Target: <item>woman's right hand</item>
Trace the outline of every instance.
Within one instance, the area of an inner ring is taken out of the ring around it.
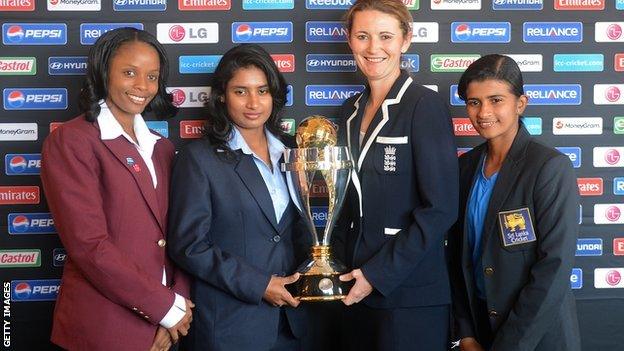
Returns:
[[[263,296],[264,300],[270,304],[276,307],[280,307],[286,304],[292,307],[297,307],[300,302],[291,295],[285,287],[285,285],[294,283],[299,279],[300,275],[299,273],[294,273],[293,275],[285,277],[273,276],[271,278]]]
[[[460,351],[484,351],[483,347],[481,346],[475,338],[471,337],[467,337],[460,340]]]

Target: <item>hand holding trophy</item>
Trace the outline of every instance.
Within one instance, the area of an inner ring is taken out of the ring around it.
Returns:
[[[310,258],[297,269],[301,276],[298,281],[289,287],[294,297],[302,301],[328,301],[342,299],[346,296],[353,283],[340,281],[339,276],[346,271],[346,267],[331,256],[330,242],[331,234],[343,203],[353,167],[352,158],[346,146],[337,146],[337,126],[324,117],[316,115],[304,119],[299,125],[296,132],[296,139],[298,148],[285,150],[284,159],[281,170],[286,172],[287,181],[291,197],[297,206],[312,236],[313,245]],[[328,195],[328,208],[326,225],[320,239],[313,220],[310,203],[310,190],[318,171],[326,184]]]

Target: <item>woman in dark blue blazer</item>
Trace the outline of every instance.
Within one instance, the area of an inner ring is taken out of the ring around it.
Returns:
[[[296,257],[296,252],[306,252],[305,242],[300,247],[295,243],[309,238],[309,234],[299,232],[300,218],[289,196],[284,176],[278,167],[285,147],[279,125],[279,114],[286,101],[286,83],[268,53],[257,45],[241,45],[230,50],[223,56],[213,76],[205,137],[190,143],[178,153],[173,170],[169,218],[170,254],[179,265],[193,276],[192,294],[196,307],[187,346],[189,350],[300,350],[299,338],[304,328],[298,303],[284,287],[298,279],[298,274],[292,274],[303,256]]]
[[[507,351],[571,351],[580,350],[579,332],[574,298],[571,292],[569,278],[573,263],[578,226],[579,197],[575,174],[568,157],[553,149],[533,141],[519,119],[527,104],[521,73],[514,60],[505,55],[486,55],[475,62],[463,73],[458,86],[459,95],[466,103],[467,114],[475,128],[487,141],[460,157],[460,218],[449,237],[450,265],[456,333],[462,351],[502,350]]]
[[[450,291],[445,256],[445,235],[457,218],[458,178],[456,151],[451,120],[446,104],[436,92],[417,84],[408,73],[400,69],[401,54],[406,52],[410,45],[412,16],[401,0],[358,0],[345,16],[349,45],[359,68],[368,81],[365,91],[347,100],[342,107],[342,140],[349,148],[356,162],[352,186],[348,192],[345,209],[335,239],[336,250],[345,247],[343,261],[353,269],[341,278],[356,281],[344,301],[346,305],[346,348],[354,350],[416,350],[435,351],[448,349]]]

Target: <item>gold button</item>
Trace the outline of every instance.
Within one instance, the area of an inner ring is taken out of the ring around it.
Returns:
[[[157,243],[160,248],[161,246],[161,248],[166,246],[166,241],[163,239],[159,239]]]
[[[486,267],[488,268],[485,268],[485,275],[489,276],[493,275],[494,271],[494,269],[490,267]]]
[[[489,313],[490,318],[497,318],[498,316],[498,312],[494,310],[490,310]]]
[[[149,319],[149,316],[145,315],[144,317],[145,319]]]
[[[135,307],[133,307],[133,311],[137,311],[138,309]]]

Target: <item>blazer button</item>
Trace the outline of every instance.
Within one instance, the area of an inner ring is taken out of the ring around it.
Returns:
[[[157,245],[162,248],[166,246],[166,240],[164,239],[160,239],[159,241],[158,239]]]
[[[486,267],[484,271],[485,275],[490,276],[492,276],[494,272],[494,269],[491,267]]]
[[[490,310],[489,313],[488,312],[490,318],[497,318],[498,316],[498,312],[494,310]]]
[[[281,240],[281,236],[279,235],[275,235],[274,237],[273,235],[272,241],[276,243],[280,241]]]

